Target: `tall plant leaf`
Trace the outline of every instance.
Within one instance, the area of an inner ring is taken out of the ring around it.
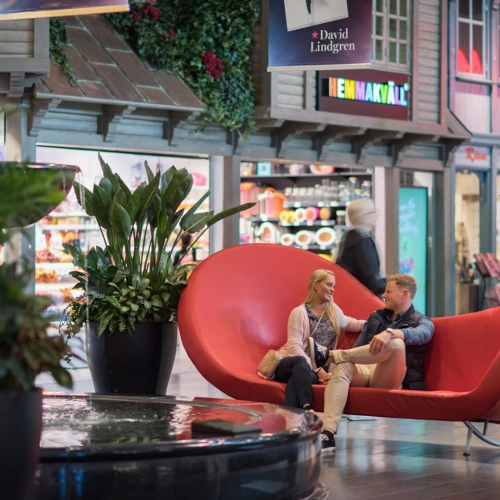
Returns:
[[[186,198],[192,189],[193,180],[191,176],[186,177],[178,175],[174,177],[162,196],[162,205],[170,215],[176,212],[179,206]]]
[[[155,176],[155,175],[149,166],[147,161],[145,161],[144,164],[145,169],[147,174],[148,180],[148,182],[152,182]]]
[[[110,194],[111,197],[112,195],[113,189],[113,185],[111,181],[108,179],[104,177],[100,180],[99,185],[102,188]]]
[[[132,193],[129,188],[125,183],[119,176],[118,174],[115,174],[119,187],[122,189],[126,196],[127,200],[132,196]]]
[[[115,202],[123,207],[126,207],[127,205],[127,200],[125,194],[121,188],[116,192],[116,193],[113,199]]]
[[[193,234],[198,232],[202,230],[208,223],[214,213],[212,210],[208,212],[200,213],[195,214],[192,218],[192,222],[191,226],[186,229],[186,232]]]
[[[118,204],[113,200],[111,205],[110,216],[110,221],[113,229],[118,237],[123,239],[128,240],[131,233],[131,221],[129,216],[127,212],[124,207]]]
[[[241,205],[224,210],[216,214],[209,219],[207,226],[210,227],[221,220],[239,213],[253,207],[256,203],[247,203]]]
[[[206,192],[186,213],[182,219],[181,218],[180,225],[181,229],[185,230],[193,224],[192,219],[194,215],[203,203],[207,198],[211,192]]]
[[[93,195],[91,191],[81,184],[75,181],[74,184],[74,188],[77,199],[78,202],[89,216],[95,215],[93,204]]]
[[[146,213],[154,199],[155,195],[156,195],[160,180],[160,174],[158,173],[151,182],[147,185],[142,193],[141,200],[141,206],[139,212],[139,218],[141,219]]]
[[[114,180],[114,175],[111,169],[107,163],[103,160],[102,156],[98,152],[98,156],[101,167],[104,177],[110,181],[112,184]]]

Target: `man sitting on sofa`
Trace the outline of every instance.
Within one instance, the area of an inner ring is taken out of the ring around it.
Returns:
[[[400,389],[425,390],[424,369],[424,356],[434,331],[434,325],[429,318],[415,310],[412,302],[417,290],[417,284],[413,277],[403,274],[396,274],[388,277],[383,298],[386,307],[371,314],[352,349],[330,351],[329,362],[334,363],[332,374],[325,390],[324,430],[321,435],[323,451],[335,450],[335,436],[347,399],[349,386]]]

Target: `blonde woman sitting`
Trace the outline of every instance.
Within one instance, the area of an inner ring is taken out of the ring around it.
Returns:
[[[297,407],[309,410],[313,410],[312,391],[312,384],[322,383],[326,384],[330,378],[327,367],[329,351],[336,348],[337,340],[341,329],[353,332],[361,331],[365,321],[351,318],[345,315],[342,311],[334,302],[333,297],[335,289],[335,275],[332,271],[320,269],[313,272],[309,280],[308,288],[309,292],[303,304],[292,310],[288,322],[288,341],[280,350],[280,354],[284,357],[279,364],[275,373],[274,379],[279,382],[287,383],[285,399],[285,406]]]

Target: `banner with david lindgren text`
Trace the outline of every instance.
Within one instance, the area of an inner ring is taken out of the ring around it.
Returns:
[[[372,0],[269,0],[268,67],[268,71],[299,70],[353,69],[370,68],[372,59]]]

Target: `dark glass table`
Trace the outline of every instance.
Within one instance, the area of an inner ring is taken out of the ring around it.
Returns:
[[[100,396],[96,395],[44,395],[44,421],[41,445],[41,456],[33,499],[88,500],[128,499],[149,500],[181,498],[185,500],[196,499],[291,499],[308,498],[318,500],[325,497],[325,490],[319,482],[321,455],[319,437],[321,422],[315,415],[287,409],[271,404],[209,399],[179,400],[168,397]],[[228,437],[211,436],[192,439],[191,422],[220,419],[260,428],[261,433]]]

